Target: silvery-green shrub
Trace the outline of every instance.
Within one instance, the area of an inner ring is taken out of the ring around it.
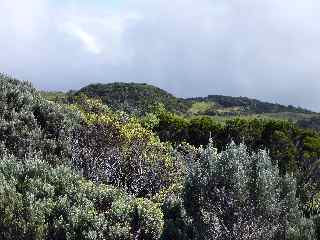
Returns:
[[[98,185],[83,178],[69,168],[64,166],[53,167],[38,158],[18,160],[11,155],[4,154],[0,161],[0,239],[109,239],[159,239],[163,228],[163,216],[159,206],[146,199],[135,198],[107,185]]]
[[[243,239],[247,240],[266,239],[314,239],[312,221],[304,217],[296,197],[296,186],[294,178],[290,176],[280,177],[277,165],[271,160],[266,151],[261,151],[252,154],[248,153],[246,146],[242,144],[238,145],[231,143],[226,149],[220,153],[210,144],[205,148],[200,148],[197,153],[188,159],[188,173],[186,178],[184,195],[186,211],[193,221],[195,239]]]

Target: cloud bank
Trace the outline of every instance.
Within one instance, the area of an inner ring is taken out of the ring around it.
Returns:
[[[11,0],[2,0],[0,4],[1,16],[0,29],[1,33],[0,44],[1,55],[0,62],[0,71],[31,81],[39,88],[53,90],[76,89],[93,82],[133,81],[151,83],[163,88],[179,96],[187,97],[214,94],[255,97],[268,101],[301,106],[320,111],[320,97],[318,93],[320,89],[320,53],[319,1],[311,0],[300,1],[296,0],[214,0],[177,0],[173,1],[165,0],[72,1],[36,0],[25,1]]]

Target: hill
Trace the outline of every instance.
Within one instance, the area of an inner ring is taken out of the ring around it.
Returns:
[[[83,94],[93,98],[99,98],[108,106],[115,110],[123,110],[130,113],[137,113],[140,115],[152,110],[155,105],[162,103],[168,111],[184,115],[208,116],[224,120],[235,117],[256,118],[262,118],[288,120],[295,122],[307,120],[319,116],[319,114],[300,107],[295,107],[291,105],[287,106],[276,103],[271,103],[245,97],[237,97],[217,95],[210,95],[206,97],[184,98],[178,98],[162,89],[148,84],[132,83],[111,83],[107,84],[92,84],[85,87],[78,91],[70,92],[63,97],[62,93],[45,93],[45,97],[51,100],[55,100],[61,102],[69,102],[74,97]]]
[[[186,99],[186,101],[193,103],[193,108],[195,108],[201,103],[208,107],[202,109],[202,114],[209,115],[220,115],[227,114],[231,115],[238,114],[253,114],[276,113],[291,113],[310,114],[314,113],[312,111],[298,107],[295,107],[291,105],[287,106],[279,104],[264,102],[256,99],[252,99],[247,97],[235,97],[219,95],[210,95],[206,97],[202,97],[192,98]]]
[[[77,96],[81,94],[84,94],[90,97],[96,98],[100,98],[104,103],[113,109],[120,109],[124,110],[128,112],[145,112],[151,110],[152,107],[160,103],[164,104],[167,110],[175,112],[186,112],[189,106],[184,100],[175,97],[171,94],[157,87],[150,85],[146,84],[132,83],[112,83],[108,84],[92,84],[85,87],[76,92],[74,95]]]

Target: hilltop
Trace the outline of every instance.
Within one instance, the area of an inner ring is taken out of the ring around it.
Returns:
[[[85,87],[74,93],[75,96],[82,94],[95,98],[99,98],[107,105],[114,109],[122,109],[129,112],[135,112],[140,111],[144,112],[149,110],[155,105],[159,103],[164,104],[167,110],[175,112],[186,112],[189,107],[187,103],[182,99],[177,98],[171,94],[157,87],[150,85],[146,84],[134,83],[112,83],[108,84],[92,84]]]

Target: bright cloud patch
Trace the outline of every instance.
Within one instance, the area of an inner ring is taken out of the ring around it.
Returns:
[[[79,39],[81,42],[84,48],[91,53],[95,54],[99,54],[103,51],[102,50],[98,45],[94,36],[85,31],[78,26],[72,25],[70,25],[69,30],[69,34]]]

